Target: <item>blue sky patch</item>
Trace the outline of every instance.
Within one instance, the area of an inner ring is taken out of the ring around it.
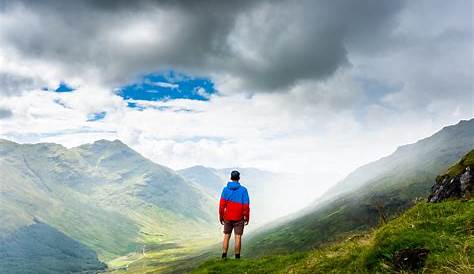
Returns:
[[[93,113],[88,115],[87,120],[88,122],[101,120],[104,119],[107,113],[108,112],[102,111],[104,112]]]
[[[138,82],[127,85],[118,89],[117,94],[128,100],[138,100],[157,101],[173,99],[186,99],[206,101],[209,100],[210,95],[217,93],[215,89],[214,84],[210,79],[204,78],[194,77],[172,71],[160,74],[150,74],[146,75]],[[132,108],[137,108],[136,103],[128,103],[128,106]]]
[[[63,81],[61,81],[59,85],[55,90],[57,92],[70,92],[74,91],[74,87],[73,89],[70,85]]]

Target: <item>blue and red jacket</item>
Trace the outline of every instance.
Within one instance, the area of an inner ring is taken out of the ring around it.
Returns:
[[[231,221],[238,221],[244,219],[249,220],[249,215],[250,211],[249,204],[249,198],[247,189],[245,187],[241,186],[239,182],[229,181],[227,185],[223,190],[221,195],[220,202],[219,211],[220,219]]]

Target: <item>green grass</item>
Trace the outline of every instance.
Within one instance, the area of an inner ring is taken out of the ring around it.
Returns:
[[[224,262],[219,260],[211,260],[204,263],[192,273],[392,273],[396,270],[392,264],[392,256],[398,249],[414,247],[426,248],[430,250],[423,273],[474,273],[474,200],[468,201],[450,201],[434,204],[420,202],[400,216],[372,231],[364,234],[357,234],[339,242],[308,252],[289,255],[271,256],[255,259],[229,260]]]
[[[453,177],[458,175],[462,173],[468,165],[469,166],[474,167],[474,150],[472,150],[464,156],[458,163],[450,167],[445,174],[438,176],[437,181],[447,176]]]
[[[170,243],[159,245],[148,245],[144,254],[142,251],[131,253],[108,262],[109,269],[107,273],[116,274],[124,273],[131,274],[156,273],[183,273],[199,265],[202,261],[216,256],[206,248],[216,243],[214,238],[198,238],[200,239]]]
[[[231,259],[224,261],[217,259],[211,260],[204,263],[197,269],[191,273],[279,273],[289,265],[295,264],[301,261],[307,257],[307,255],[302,253],[295,254],[283,256],[283,255],[270,256],[259,259],[241,259],[240,261]]]
[[[427,270],[433,270],[444,268],[449,268],[453,266],[472,268],[474,263],[474,200],[468,201],[452,201],[436,204],[432,204],[420,203],[401,217],[393,220],[389,225],[381,227],[374,233],[373,242],[373,246],[363,255],[365,265],[368,269],[379,270],[383,269],[384,264],[388,264],[391,258],[391,254],[402,248],[408,248],[423,247],[428,248],[431,252],[426,262],[426,266]]]

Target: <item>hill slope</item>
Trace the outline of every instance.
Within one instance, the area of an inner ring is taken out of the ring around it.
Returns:
[[[217,224],[214,215],[214,202],[207,194],[172,170],[154,163],[143,157],[119,141],[110,142],[104,140],[70,149],[54,144],[19,144],[0,139],[0,240],[9,238],[22,229],[33,225],[38,221],[81,244],[86,248],[96,252],[101,260],[108,260],[146,247],[158,249],[175,244],[197,236],[201,238],[212,238],[217,232],[210,228]],[[50,248],[47,243],[38,242],[37,250]],[[23,250],[25,242],[19,241],[14,247]],[[52,264],[54,260],[43,260],[44,265]],[[43,229],[34,232],[39,234],[49,231]],[[7,254],[22,254],[14,251]],[[24,261],[30,260],[25,254]],[[33,232],[27,229],[23,233]]]
[[[437,175],[444,171],[454,162],[474,147],[474,118],[443,129],[432,136],[413,144],[401,147],[391,155],[380,160],[359,168],[324,195],[322,199],[299,215],[254,235],[249,241],[250,245],[248,253],[253,256],[272,254],[282,254],[316,247],[328,241],[340,239],[355,231],[364,231],[377,225],[381,219],[385,219],[404,210],[412,205],[415,198],[427,195]]]
[[[93,273],[97,271],[106,269],[106,265],[99,261],[95,252],[48,225],[40,222],[35,223],[21,228],[0,241],[0,273],[6,274],[47,273],[67,273],[71,272],[76,273]]]
[[[434,203],[420,202],[401,215],[376,229],[370,232],[354,234],[340,242],[326,245],[316,250],[304,253],[295,253],[291,255],[277,255],[254,259],[235,260],[222,262],[217,260],[208,261],[192,272],[195,273],[390,273],[402,271],[419,271],[425,273],[438,273],[442,272],[463,273],[474,273],[474,202],[473,198],[474,177],[466,177],[464,181],[467,186],[463,196],[472,198],[468,200],[453,200],[453,197],[462,197],[453,192],[446,202]],[[438,178],[448,176],[452,178],[466,173],[465,170],[474,170],[474,149]]]
[[[451,201],[434,204],[421,202],[396,219],[368,234],[355,235],[342,242],[330,245],[317,250],[304,253],[296,253],[292,255],[280,255],[264,257],[260,259],[229,260],[225,262],[218,260],[207,261],[191,273],[369,273],[392,273],[397,270],[393,262],[394,256],[397,251],[404,248],[425,248],[429,250],[423,273],[436,273],[450,271],[454,273],[471,273],[474,269],[474,200],[466,202],[460,201]]]
[[[216,198],[220,196],[222,189],[226,181],[227,177],[221,177],[217,169],[201,166],[195,166],[184,169],[176,171],[182,176],[188,180],[200,186],[213,197]]]

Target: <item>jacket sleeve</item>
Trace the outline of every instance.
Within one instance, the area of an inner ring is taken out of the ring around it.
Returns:
[[[225,188],[222,192],[219,204],[219,218],[222,219],[224,218],[224,215],[227,202],[226,201],[224,197],[225,190]]]
[[[243,215],[246,219],[248,222],[250,219],[250,205],[249,207],[250,202],[248,193],[247,189],[245,189],[243,197]]]

